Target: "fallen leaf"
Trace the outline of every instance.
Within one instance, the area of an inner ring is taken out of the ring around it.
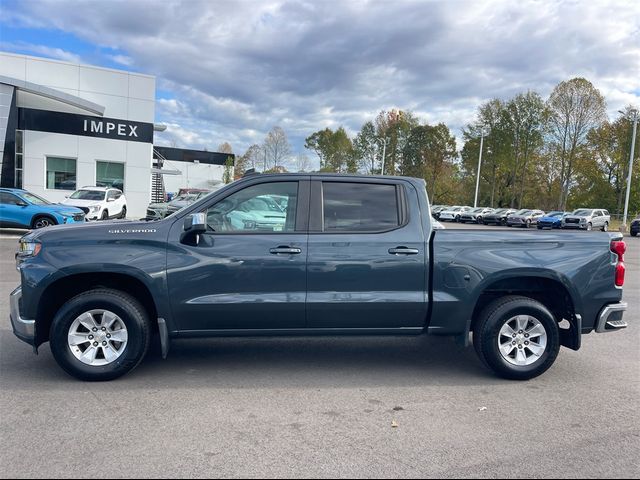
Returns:
[[[397,422],[394,419],[391,424],[392,429],[393,428],[397,428],[399,426]]]

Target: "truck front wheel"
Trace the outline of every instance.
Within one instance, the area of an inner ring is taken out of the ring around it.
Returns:
[[[552,366],[557,356],[560,346],[560,339],[558,325],[553,315],[543,304],[531,298],[520,296],[506,296],[491,303],[481,313],[474,328],[473,340],[476,351],[482,362],[500,376],[507,379],[526,380],[539,376]]]
[[[149,347],[151,331],[148,316],[143,306],[131,295],[117,290],[101,288],[81,293],[65,303],[54,317],[50,332],[50,344],[53,355],[60,366],[69,374],[81,380],[94,381],[112,380],[125,374],[137,366],[145,356]]]

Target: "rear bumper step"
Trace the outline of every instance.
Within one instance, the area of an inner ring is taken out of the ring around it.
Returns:
[[[627,303],[619,302],[620,303],[611,304],[604,307],[599,316],[596,331],[597,333],[601,333],[620,330],[625,328],[629,325],[623,320],[623,315],[627,308]]]

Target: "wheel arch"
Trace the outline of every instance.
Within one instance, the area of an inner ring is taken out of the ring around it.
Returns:
[[[53,221],[54,225],[58,225],[60,223],[56,217],[53,214],[45,212],[40,212],[33,214],[29,223],[30,227],[33,229],[35,228],[34,224],[37,218],[47,218]]]
[[[146,283],[132,274],[113,272],[79,273],[65,276],[56,280],[46,287],[40,298],[36,315],[36,347],[49,340],[50,329],[54,316],[63,305],[69,300],[80,293],[100,287],[113,289],[127,293],[139,300],[152,320],[158,317],[158,310],[150,290]],[[157,329],[157,324],[152,321],[152,325]]]
[[[579,298],[568,280],[556,272],[539,271],[535,272],[518,272],[517,275],[506,273],[497,277],[489,277],[478,289],[472,314],[468,321],[466,335],[468,339],[468,333],[473,331],[480,314],[486,306],[498,298],[508,295],[518,295],[527,297],[537,300],[549,309],[559,323],[563,320],[568,321],[569,327],[560,327],[561,339],[561,344],[574,350],[579,350],[581,343],[581,334],[582,322],[579,314],[580,308]]]

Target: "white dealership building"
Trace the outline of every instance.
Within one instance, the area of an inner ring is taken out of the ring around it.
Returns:
[[[143,74],[0,52],[0,163],[0,186],[23,188],[54,202],[59,202],[76,189],[85,186],[113,186],[123,189],[126,195],[130,217],[144,217],[148,203],[164,193],[164,183],[182,187],[208,188],[220,182],[228,155],[192,150],[154,148],[154,132],[164,128],[155,124],[155,104],[156,84],[155,77]],[[152,174],[159,171],[173,175]]]

